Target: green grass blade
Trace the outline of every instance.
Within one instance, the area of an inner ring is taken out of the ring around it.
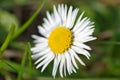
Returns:
[[[10,42],[14,33],[15,27],[15,26],[16,25],[12,24],[9,32],[3,44],[0,49],[0,57],[1,57],[3,53],[6,49]]]
[[[27,44],[28,57],[28,73],[31,77],[32,73],[32,61],[30,47],[31,49],[30,43]]]
[[[18,72],[18,68],[16,68],[16,64],[12,63],[9,61],[2,59],[0,59],[0,64],[1,62],[0,68],[5,68],[7,70],[15,72]]]
[[[41,10],[44,5],[44,4],[46,0],[42,0],[44,1],[39,4],[40,5],[36,11],[25,24],[23,24],[13,36],[13,40],[14,39],[17,37],[29,27],[29,26],[37,16]]]
[[[22,75],[24,71],[25,63],[26,58],[27,54],[27,45],[24,53],[23,56],[21,63],[21,66],[19,70],[17,80],[22,80]]]

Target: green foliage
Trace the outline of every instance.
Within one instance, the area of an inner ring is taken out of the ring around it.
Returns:
[[[9,9],[14,7],[14,5],[17,5],[15,4],[20,5],[25,5],[30,3],[30,1],[28,0],[0,0],[0,7]]]
[[[20,23],[18,19],[14,15],[10,13],[7,9],[9,10],[15,6],[16,5],[17,5],[21,6],[30,4],[32,0],[0,0],[0,46],[0,77],[1,79],[1,75],[5,77],[9,77],[13,80],[35,80],[39,79],[46,80],[51,80],[54,78],[51,78],[51,74],[53,63],[50,63],[49,68],[48,66],[42,74],[39,70],[34,69],[33,62],[31,58],[31,53],[30,49],[31,47],[30,43],[25,44],[27,43],[26,42],[18,39],[22,39],[18,37],[25,32],[25,30],[29,28],[29,27],[39,14],[41,14],[40,17],[44,17],[45,12],[44,11],[47,7],[51,12],[51,7],[48,6],[53,6],[53,4],[65,3],[69,5],[74,5],[72,6],[77,7],[80,9],[80,13],[84,11],[85,11],[85,16],[86,16],[90,17],[91,21],[95,21],[95,30],[94,35],[95,35],[99,38],[95,41],[87,43],[88,44],[92,47],[91,55],[91,59],[90,61],[86,60],[87,67],[84,67],[80,65],[78,66],[80,67],[76,74],[73,74],[69,76],[67,74],[66,80],[70,78],[71,80],[75,79],[79,80],[83,80],[79,78],[88,78],[84,80],[102,80],[98,78],[103,78],[103,80],[119,80],[120,76],[120,48],[120,20],[120,6],[118,5],[113,6],[106,3],[104,3],[104,4],[97,0],[89,1],[91,0],[75,0],[67,1],[61,0],[63,1],[57,1],[51,0],[46,4],[45,5],[46,0],[40,0],[40,3],[38,8],[34,13],[24,24],[20,26],[19,23]],[[5,54],[8,49],[13,50],[13,49],[21,53],[15,53],[15,55],[17,55],[18,60],[17,62],[8,58],[3,58],[10,53],[6,54]],[[57,72],[57,78],[55,79],[62,80],[61,77],[60,79]],[[34,0],[35,4],[38,4],[39,0]],[[44,5],[44,10],[41,11],[42,7],[43,8]],[[15,74],[16,76],[14,77],[10,77]],[[19,57],[18,59],[19,55],[23,55],[20,58]],[[41,21],[42,20],[38,21],[41,22]],[[91,78],[93,79],[88,79]]]
[[[27,53],[27,46],[23,55],[22,62],[21,60],[21,64],[18,75],[17,80],[22,80],[22,76],[24,71],[25,64]]]
[[[31,75],[32,75],[32,62],[30,48],[30,43],[28,43],[28,45],[26,47],[25,52],[22,59],[21,64],[21,65],[16,67],[15,69],[15,67],[16,63],[15,65],[12,63],[8,61],[5,61],[2,57],[2,56],[4,52],[7,48],[12,40],[16,38],[25,31],[25,28],[26,30],[28,26],[29,28],[29,26],[33,21],[39,13],[44,4],[45,1],[44,0],[41,4],[40,2],[40,5],[38,9],[37,10],[25,24],[19,28],[18,27],[17,31],[13,31],[16,29],[14,28],[18,26],[18,25],[15,19],[17,19],[12,15],[10,15],[10,14],[6,12],[1,10],[0,13],[0,20],[1,18],[0,22],[1,20],[0,25],[1,30],[2,28],[1,32],[3,31],[4,34],[6,32],[4,31],[9,31],[8,36],[6,38],[0,49],[0,64],[3,66],[0,66],[0,70],[2,67],[3,69],[5,65],[8,66],[4,68],[9,71],[10,70],[12,69],[13,70],[18,73],[18,75],[17,80],[21,80],[22,78],[22,76],[24,72],[25,67],[25,63],[27,55],[27,51],[28,53],[28,57],[29,55],[28,59],[29,63],[28,61],[28,74]],[[9,29],[9,27],[7,27],[11,24],[12,24],[10,30]],[[6,72],[5,74],[7,74]],[[9,68],[11,69],[8,69]]]
[[[28,57],[28,72],[29,76],[32,76],[32,67],[33,69],[32,65],[33,67],[32,63],[31,52],[30,48],[31,48],[30,43],[29,42],[27,45]]]
[[[14,33],[15,26],[16,25],[12,24],[9,32],[8,35],[0,49],[0,57],[1,57],[3,53],[6,49],[10,42]]]
[[[11,14],[8,12],[4,10],[0,9],[0,43],[2,43],[5,39],[6,36],[9,31],[11,26],[9,25],[14,24],[15,25],[15,29],[16,31],[19,25],[19,23],[16,17],[14,16],[16,15]]]

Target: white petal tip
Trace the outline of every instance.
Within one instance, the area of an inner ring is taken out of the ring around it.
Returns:
[[[84,66],[86,66],[86,64],[81,64]]]
[[[55,79],[55,75],[51,75],[53,76],[53,79]]]
[[[43,71],[45,70],[41,70],[41,74]]]
[[[36,63],[35,61],[34,65],[38,64]]]
[[[39,67],[36,67],[37,70]]]
[[[89,55],[88,60],[90,60],[90,56]]]
[[[63,78],[63,76],[60,77]]]
[[[93,40],[96,40],[98,38],[94,37]]]

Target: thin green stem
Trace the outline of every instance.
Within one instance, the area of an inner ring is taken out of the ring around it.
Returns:
[[[16,72],[17,72],[17,69],[13,66],[14,65],[9,62],[9,61],[2,59],[0,59],[0,60],[8,66],[13,70]]]
[[[30,48],[31,47],[29,42],[27,45],[28,57],[28,71],[29,75],[32,75],[32,61]]]
[[[9,32],[5,40],[0,49],[0,57],[1,57],[3,53],[6,49],[10,42],[14,33],[15,26],[16,25],[12,24]]]
[[[26,58],[27,54],[27,45],[24,53],[23,56],[21,63],[21,66],[19,70],[17,80],[22,80],[22,75],[24,71],[25,63]]]

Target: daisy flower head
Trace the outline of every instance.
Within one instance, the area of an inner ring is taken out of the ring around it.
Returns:
[[[57,71],[59,71],[61,77],[66,76],[66,73],[70,74],[69,75],[74,72],[76,73],[76,69],[78,69],[77,60],[81,65],[85,65],[85,64],[81,59],[79,56],[80,54],[84,55],[88,60],[90,56],[90,53],[87,51],[92,49],[84,43],[91,41],[96,39],[96,37],[93,37],[92,34],[94,31],[94,22],[91,22],[89,18],[86,17],[82,19],[84,12],[79,15],[78,14],[79,9],[78,8],[74,9],[71,5],[68,9],[67,5],[61,4],[59,4],[58,7],[54,6],[53,7],[53,13],[50,14],[49,12],[46,13],[47,17],[45,18],[43,18],[44,23],[40,26],[38,26],[39,33],[43,36],[32,35],[32,36],[35,40],[34,39],[35,46],[31,48],[32,53],[32,58],[36,60],[35,63],[37,69],[41,67],[41,71],[42,73],[45,69],[49,64],[49,63],[53,61],[53,65],[52,76],[55,78]],[[77,17],[78,15],[78,19],[76,19]]]

